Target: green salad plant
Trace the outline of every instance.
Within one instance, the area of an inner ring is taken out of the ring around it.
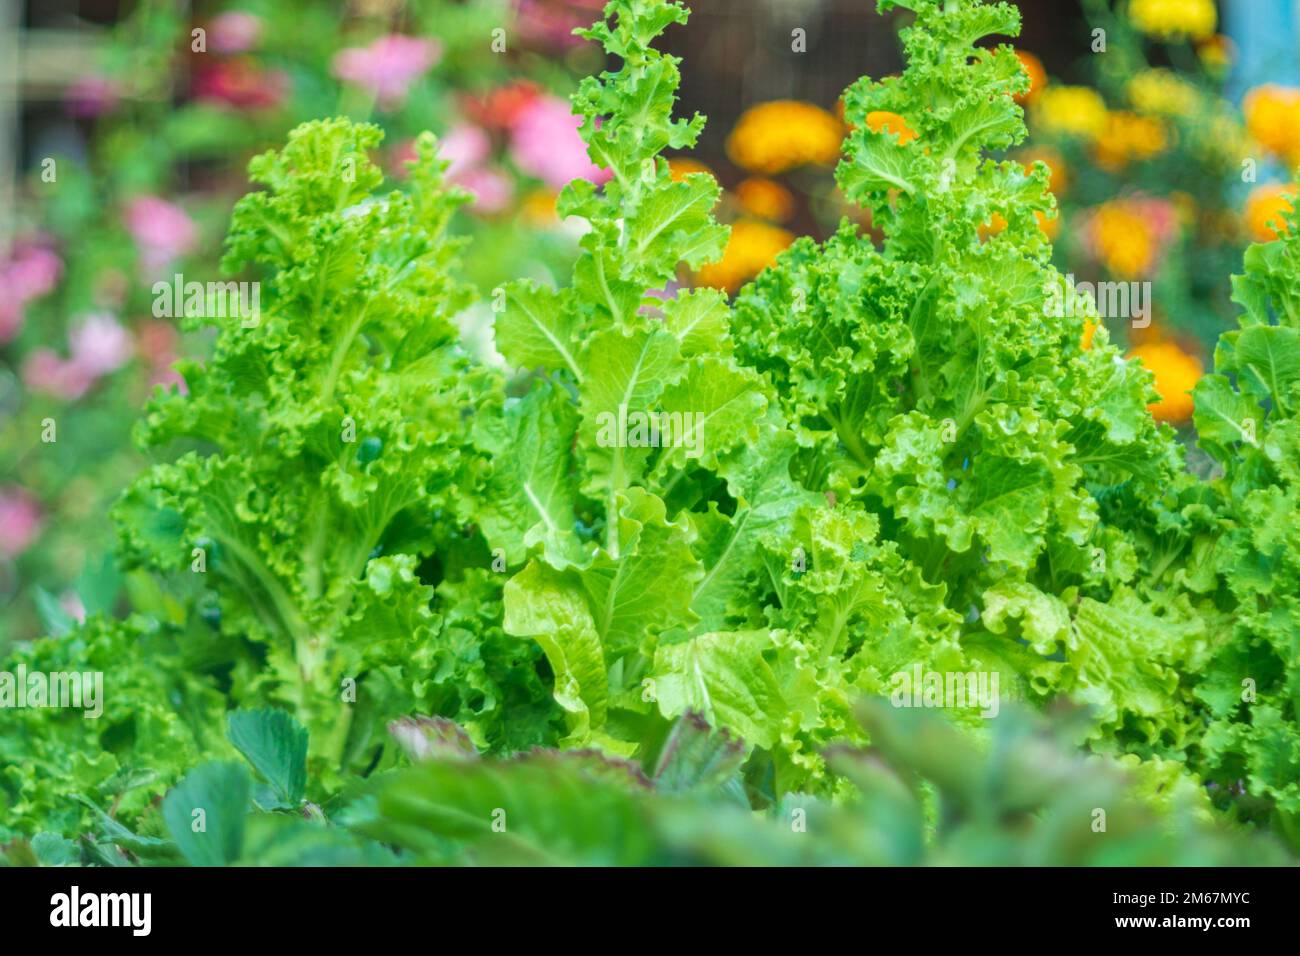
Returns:
[[[1283,852],[1267,838],[1226,831],[1254,821],[1294,838],[1298,543],[1295,529],[1300,371],[1293,240],[1252,250],[1235,292],[1247,314],[1197,393],[1197,424],[1222,476],[1189,474],[1171,429],[1150,418],[1151,377],[1104,341],[1080,346],[1084,315],[1052,308],[1060,280],[1034,213],[1052,211],[1046,172],[998,157],[1025,136],[1016,96],[1028,82],[1008,47],[977,44],[1019,29],[1009,5],[915,0],[903,75],[852,87],[840,184],[884,232],[879,247],[849,223],[824,244],[801,239],[732,303],[716,291],[679,288],[678,275],[722,254],[727,231],[712,218],[720,190],[707,173],[673,179],[662,151],[690,148],[704,120],[673,117],[680,65],[653,44],[688,12],[671,0],[613,0],[587,36],[611,58],[572,98],[591,157],[609,181],[569,183],[559,210],[587,227],[567,285],[511,282],[491,298],[502,369],[477,362],[459,340],[454,319],[471,301],[446,224],[463,195],[444,184],[435,139],[425,136],[403,191],[381,191],[376,128],[335,119],[307,123],[249,167],[260,189],[236,204],[224,265],[263,283],[260,313],[219,318],[213,359],[181,366],[189,391],[158,395],[137,432],[155,463],[124,493],[115,514],[136,611],[124,621],[102,616],[18,653],[27,672],[98,669],[106,678],[103,718],[45,707],[6,712],[19,731],[0,736],[0,834],[22,838],[9,859],[93,862],[750,862],[756,846],[768,862],[973,863],[1277,861]],[[190,805],[223,807],[215,837],[195,838],[183,825]],[[907,142],[866,116],[894,112],[918,135]],[[1025,711],[1060,709],[1049,747]],[[977,228],[997,212],[1009,225],[992,237]]]

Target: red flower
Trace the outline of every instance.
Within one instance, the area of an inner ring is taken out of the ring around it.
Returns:
[[[282,72],[265,70],[246,57],[228,60],[205,62],[196,67],[191,89],[194,99],[220,102],[240,110],[257,110],[274,108],[282,102],[287,91],[288,79]]]

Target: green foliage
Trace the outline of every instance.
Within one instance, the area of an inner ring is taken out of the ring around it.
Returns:
[[[1182,464],[1171,432],[1154,424],[1145,407],[1151,393],[1148,375],[1099,341],[1090,351],[1080,347],[1084,317],[1050,307],[1064,280],[1048,263],[1050,250],[1034,214],[1052,210],[1045,169],[989,157],[1024,139],[1021,110],[1012,99],[1028,82],[1009,46],[974,46],[988,34],[1015,35],[1019,16],[1008,4],[941,4],[918,0],[915,23],[902,32],[909,67],[899,76],[857,82],[846,94],[846,119],[853,126],[837,176],[843,191],[868,209],[885,237],[880,249],[848,222],[822,246],[802,238],[740,295],[733,320],[738,356],[770,381],[801,445],[796,474],[809,486],[831,490],[854,530],[845,540],[878,538],[890,570],[883,591],[918,595],[902,602],[929,625],[919,636],[894,609],[892,638],[881,639],[880,609],[857,611],[873,625],[851,659],[873,674],[871,684],[917,658],[936,671],[990,670],[1022,698],[1069,692],[1097,704],[1097,733],[1170,743],[1182,733],[1177,668],[1193,666],[1204,637],[1194,616],[1180,603],[1145,604],[1128,587],[1149,543],[1123,531],[1133,511],[1155,511]],[[877,110],[897,113],[917,135],[906,143],[888,129],[872,130],[866,117]],[[998,214],[1008,225],[987,238],[978,227]],[[863,594],[858,586],[839,597],[829,596],[852,610]],[[801,582],[781,606],[809,603]]]
[[[212,762],[194,769],[161,803],[163,837],[139,836],[104,815],[84,851],[48,833],[12,844],[0,859],[12,865],[61,865],[110,860],[116,865],[1007,865],[1276,864],[1284,859],[1274,843],[1207,822],[1201,792],[1171,787],[1160,818],[1138,797],[1142,777],[1105,758],[1080,756],[1056,736],[1023,712],[1008,712],[985,749],[937,716],[898,710],[866,699],[855,713],[875,742],[871,750],[841,744],[827,752],[834,766],[856,785],[853,797],[835,802],[797,792],[759,812],[749,808],[741,744],[690,713],[675,721],[668,736],[643,763],[591,750],[536,750],[508,757],[480,756],[464,730],[447,720],[405,720],[389,728],[415,765],[387,772],[328,807],[266,809],[251,798],[249,769],[237,762]],[[232,714],[232,739],[237,725],[264,722],[264,713]],[[283,728],[294,738],[307,732],[287,717]]]
[[[1236,803],[1243,817],[1266,819],[1275,812],[1284,831],[1294,839],[1300,828],[1300,305],[1296,298],[1297,225],[1294,213],[1289,216],[1291,231],[1279,241],[1248,248],[1243,275],[1234,277],[1234,299],[1243,309],[1240,329],[1223,335],[1215,355],[1215,373],[1202,379],[1195,391],[1195,420],[1201,444],[1223,471],[1211,484],[1215,508],[1213,518],[1201,524],[1188,546],[1192,559],[1179,573],[1187,588],[1209,596],[1229,615],[1196,693],[1208,712],[1209,723],[1198,749],[1198,759],[1223,803]]]
[[[582,33],[619,59],[621,68],[584,81],[574,101],[593,160],[609,169],[612,178],[601,191],[582,179],[569,184],[560,197],[560,212],[589,222],[569,287],[557,291],[524,281],[508,286],[496,326],[497,346],[512,367],[537,371],[475,425],[477,441],[494,462],[481,525],[489,547],[522,567],[505,586],[505,630],[542,646],[555,675],[555,698],[566,713],[568,745],[598,744],[631,755],[668,719],[695,705],[713,719],[741,716],[725,695],[709,692],[712,681],[735,682],[742,699],[760,671],[735,672],[778,638],[764,630],[737,630],[761,569],[760,536],[788,525],[795,510],[815,497],[792,482],[787,465],[795,445],[761,379],[732,360],[725,298],[709,289],[660,294],[682,264],[693,267],[721,255],[727,231],[711,218],[720,189],[706,173],[673,181],[661,151],[692,146],[704,121],[673,118],[678,62],[649,45],[666,26],[687,20],[684,7],[661,0],[618,0],[607,7],[605,21]],[[677,415],[682,423],[674,441],[637,442],[621,431],[620,412]],[[768,696],[767,731],[749,739],[773,747],[783,735],[783,700]],[[781,676],[768,675],[771,693],[787,693],[798,669],[792,659]],[[703,684],[680,673],[686,660],[705,663]],[[747,652],[724,660],[738,641]]]
[[[462,196],[444,187],[432,137],[421,138],[408,192],[378,193],[377,129],[340,120],[309,122],[249,167],[261,189],[236,204],[224,266],[262,282],[261,314],[218,318],[213,360],[184,366],[188,392],[158,395],[138,433],[154,462],[115,510],[137,616],[118,622],[101,615],[21,652],[33,670],[104,670],[122,701],[102,723],[57,710],[19,712],[22,735],[0,737],[6,817],[13,861],[116,863],[1192,863],[1274,859],[1275,850],[1216,830],[1198,773],[1250,820],[1276,810],[1285,832],[1296,811],[1300,539],[1296,538],[1300,333],[1288,275],[1299,239],[1252,250],[1236,298],[1248,312],[1196,396],[1203,443],[1224,473],[1208,483],[1187,474],[1171,432],[1149,416],[1150,379],[1103,342],[1081,349],[1082,319],[1050,308],[1060,281],[1033,212],[1050,209],[1045,173],[989,157],[1024,137],[1015,95],[1026,82],[1009,50],[974,44],[1019,26],[1010,6],[916,1],[903,75],[852,87],[841,185],[884,230],[880,249],[846,223],[826,244],[799,241],[732,306],[716,291],[674,289],[676,271],[720,255],[726,232],[711,216],[719,188],[707,174],[673,181],[661,151],[693,145],[704,121],[673,118],[679,64],[650,45],[687,11],[669,0],[611,0],[604,21],[584,32],[620,64],[584,82],[574,100],[591,157],[610,171],[608,183],[571,182],[559,207],[590,226],[564,288],[519,281],[504,287],[494,333],[510,379],[469,360],[452,321],[468,302],[446,226]],[[899,695],[898,675],[992,675],[998,696],[1088,705],[1056,733],[1093,753],[1066,752],[1009,703],[995,721],[968,704],[949,723],[861,701]],[[901,114],[918,137],[907,143],[865,121],[880,109]],[[663,432],[633,431],[633,415],[654,415]],[[1009,226],[990,238],[977,227],[997,213]]]
[[[871,732],[872,750],[842,745],[830,750],[831,763],[857,786],[854,797],[837,803],[797,793],[762,812],[751,811],[743,796],[738,750],[691,716],[678,722],[653,774],[637,763],[585,751],[540,751],[508,759],[437,755],[382,782],[372,817],[359,828],[399,847],[410,862],[447,864],[602,865],[1210,865],[1225,863],[1277,864],[1285,858],[1269,841],[1224,831],[1204,821],[1204,794],[1175,788],[1162,821],[1134,795],[1135,777],[1107,758],[1081,756],[1023,712],[1010,712],[998,723],[987,750],[934,714],[901,711],[868,699],[856,715]]]
[[[212,664],[229,668],[236,701],[288,705],[313,732],[314,756],[337,771],[374,761],[372,735],[381,722],[417,707],[424,672],[402,666],[412,657],[439,669],[435,684],[460,683],[468,699],[437,702],[488,738],[500,732],[473,698],[491,696],[490,712],[501,710],[516,668],[523,684],[532,679],[532,660],[524,652],[508,663],[459,652],[451,619],[431,612],[434,594],[420,567],[459,548],[482,466],[461,425],[492,384],[491,374],[468,367],[451,318],[469,299],[452,275],[457,242],[445,235],[449,217],[465,196],[443,188],[432,136],[420,140],[409,193],[374,194],[382,176],[365,154],[379,142],[379,130],[338,120],[309,123],[292,133],[285,149],[254,158],[249,174],[268,188],[245,196],[235,207],[225,262],[228,272],[254,263],[262,277],[262,315],[220,319],[215,355],[205,366],[186,364],[187,395],[164,395],[153,404],[139,432],[143,445],[180,453],[139,479],[119,507],[124,552],[133,561],[171,575],[191,601],[185,624],[190,639],[217,643]],[[481,602],[483,588],[459,572],[442,581],[439,603]]]
[[[71,673],[103,676],[98,718],[83,698],[83,708],[4,709],[5,733],[0,736],[0,840],[20,833],[50,832],[76,835],[87,808],[75,798],[90,800],[95,806],[110,806],[128,820],[145,808],[153,795],[205,755],[223,752],[220,729],[225,700],[174,652],[172,632],[142,618],[112,621],[99,617],[61,637],[29,643],[6,659],[3,669],[10,673]]]

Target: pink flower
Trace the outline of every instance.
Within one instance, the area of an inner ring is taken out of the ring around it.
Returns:
[[[446,175],[451,178],[477,167],[487,159],[491,151],[491,142],[486,132],[479,127],[465,123],[460,123],[450,129],[439,143],[439,157],[449,163]]]
[[[521,30],[528,39],[548,45],[563,47],[570,47],[584,42],[578,37],[573,35],[573,28],[588,26],[598,15],[599,11],[604,5],[604,0],[515,0],[514,5],[517,9],[517,19]]]
[[[508,205],[513,195],[513,184],[510,178],[500,170],[487,168],[484,164],[491,156],[492,146],[490,136],[480,127],[466,122],[452,127],[439,143],[439,157],[449,163],[446,173],[448,182],[464,188],[474,196],[470,208],[479,213],[492,214],[500,211]]]
[[[10,559],[18,557],[32,544],[39,534],[42,522],[38,503],[26,490],[19,486],[0,487],[0,555]]]
[[[0,264],[0,344],[13,338],[21,328],[24,320],[24,306],[28,301],[46,295],[55,287],[62,271],[62,262],[57,255],[44,246],[32,244],[18,247],[8,262]]]
[[[491,214],[499,212],[508,205],[513,195],[513,184],[510,178],[499,170],[480,168],[466,171],[453,181],[467,190],[475,197],[469,207],[478,213]]]
[[[52,349],[43,347],[35,350],[27,357],[22,369],[23,381],[33,390],[67,400],[79,398],[86,393],[94,382],[94,377],[85,369],[73,361],[60,358]]]
[[[120,368],[132,355],[132,343],[128,333],[109,313],[94,313],[85,317],[69,334],[71,361],[94,379]]]
[[[62,262],[56,254],[43,246],[31,245],[16,250],[12,258],[0,271],[0,280],[10,293],[25,302],[49,293],[55,287],[62,271]]]
[[[251,49],[260,39],[263,24],[259,17],[244,11],[228,11],[218,15],[212,19],[208,27],[208,41],[211,51],[222,54],[238,54]]]
[[[523,171],[540,179],[553,189],[560,189],[572,179],[585,178],[597,184],[607,181],[613,173],[591,163],[586,151],[586,146],[578,134],[580,119],[571,113],[568,101],[548,95],[538,97],[520,111],[513,126],[511,152],[513,158]]]
[[[122,366],[132,355],[132,344],[128,333],[111,314],[95,313],[85,317],[69,334],[71,357],[65,360],[50,348],[38,348],[28,356],[22,371],[24,381],[31,389],[69,400],[81,397],[103,376]]]
[[[195,224],[180,206],[154,196],[141,196],[132,201],[126,209],[125,217],[126,225],[139,247],[144,271],[151,275],[155,275],[177,258],[192,251],[198,244],[198,233]]]
[[[365,90],[375,97],[381,109],[390,111],[401,106],[415,80],[439,61],[442,51],[441,44],[433,40],[394,34],[377,39],[368,46],[348,48],[341,51],[334,57],[332,65],[334,75],[345,82]]]
[[[116,85],[106,77],[95,75],[86,75],[73,81],[65,91],[64,102],[66,111],[75,118],[91,119],[109,112],[116,107],[119,98]]]

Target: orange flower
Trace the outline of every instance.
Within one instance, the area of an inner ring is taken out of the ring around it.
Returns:
[[[1006,229],[1008,224],[1005,218],[999,213],[995,211],[991,215],[989,220],[978,227],[977,230],[980,240],[984,241],[991,237],[999,234]]]
[[[1130,358],[1136,358],[1153,373],[1155,387],[1160,396],[1160,400],[1148,406],[1156,420],[1179,423],[1189,420],[1194,409],[1193,399],[1189,393],[1203,375],[1203,366],[1200,360],[1171,341],[1154,341],[1135,346],[1130,353]]]
[[[1084,237],[1089,253],[1106,267],[1111,274],[1121,278],[1132,279],[1148,275],[1155,270],[1164,251],[1178,233],[1177,209],[1169,200],[1140,197],[1127,197],[1108,201],[1095,208],[1086,224]]]
[[[1121,203],[1111,202],[1102,205],[1092,217],[1092,233],[1098,257],[1114,275],[1125,277],[1134,277],[1146,274],[1154,263],[1155,251],[1154,239],[1142,218]]]
[[[1021,162],[1027,172],[1032,172],[1033,164],[1037,161],[1041,161],[1048,166],[1050,173],[1049,190],[1059,198],[1064,195],[1068,187],[1068,177],[1067,168],[1063,157],[1055,150],[1045,147],[1038,147],[1022,153]]]
[[[735,193],[740,206],[749,215],[779,223],[788,221],[795,212],[795,201],[790,191],[776,181],[762,177],[750,177],[741,182],[736,188]]]
[[[810,103],[788,100],[765,102],[746,110],[740,117],[726,143],[727,154],[735,164],[745,169],[771,175],[805,164],[829,165],[838,158],[844,130],[839,120],[828,112]]]
[[[1256,187],[1248,197],[1244,211],[1244,220],[1249,234],[1255,242],[1269,242],[1285,234],[1289,228],[1285,216],[1295,211],[1292,202],[1286,197],[1295,197],[1296,185],[1263,184]]]
[[[757,275],[775,261],[776,256],[794,241],[794,235],[785,230],[767,223],[751,220],[741,220],[732,225],[730,238],[723,257],[720,261],[706,265],[696,275],[697,284],[722,289],[730,293],[735,291],[746,281]]]
[[[1056,215],[1052,217],[1041,211],[1035,210],[1035,216],[1039,227],[1049,240],[1053,241],[1058,237],[1061,221],[1059,209]]]
[[[713,175],[713,171],[705,164],[689,157],[673,157],[668,159],[669,168],[671,179],[676,182],[682,181],[688,174],[703,173]]]
[[[883,130],[898,136],[899,145],[904,145],[917,138],[917,133],[908,126],[904,118],[898,114],[886,111],[874,111],[869,113],[866,118],[867,124],[870,129],[876,132]]]
[[[1157,119],[1125,111],[1113,111],[1108,114],[1105,126],[1093,147],[1098,164],[1113,170],[1123,169],[1130,161],[1139,161],[1151,158],[1164,150],[1169,142],[1164,125]]]
[[[1026,93],[1015,97],[1016,102],[1023,104],[1032,102],[1047,83],[1047,75],[1044,67],[1040,59],[1028,51],[1017,49],[1015,54],[1023,66],[1030,79],[1030,87]]]
[[[991,237],[999,234],[1005,230],[1008,224],[1005,218],[999,213],[995,211],[991,215],[988,221],[980,225],[977,230],[978,235],[981,241],[985,241]],[[1058,234],[1060,222],[1059,213],[1056,217],[1050,218],[1043,212],[1035,210],[1035,216],[1038,226],[1049,240],[1054,240]]]
[[[1244,99],[1243,107],[1248,133],[1260,146],[1292,165],[1300,163],[1300,89],[1271,84],[1265,84],[1250,91]]]
[[[1080,344],[1082,349],[1087,350],[1091,349],[1093,341],[1098,324],[1091,320],[1085,319],[1083,331]]]

